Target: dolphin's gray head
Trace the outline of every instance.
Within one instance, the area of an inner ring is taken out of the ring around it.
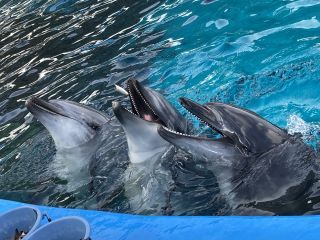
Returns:
[[[104,124],[109,121],[107,117],[94,109],[78,103],[66,100],[53,100],[45,101],[35,97],[33,97],[26,101],[26,107],[46,128],[50,133],[56,145],[57,149],[68,149],[82,145],[89,141],[97,134]]]
[[[219,102],[211,102],[201,105],[185,98],[180,98],[180,102],[182,106],[208,126],[226,138],[232,141],[235,146],[241,151],[247,153],[259,153],[264,152],[276,145],[278,145],[283,142],[288,138],[288,134],[284,131],[261,117],[254,112],[231,105]]]
[[[169,143],[159,136],[157,130],[157,126],[163,126],[182,132],[187,132],[187,120],[159,93],[149,88],[145,87],[135,80],[129,80],[127,83],[127,87],[132,108],[132,112],[121,106],[119,102],[113,102],[113,110],[117,118],[125,131],[129,150],[129,155],[131,162],[136,163],[143,162],[149,159],[155,159],[162,154],[168,148]]]
[[[174,145],[190,153],[195,156],[205,158],[210,165],[217,178],[222,192],[230,197],[234,204],[247,203],[253,201],[262,202],[277,199],[281,202],[284,195],[286,200],[290,199],[288,195],[294,198],[300,195],[312,179],[315,163],[316,156],[313,150],[304,144],[300,139],[289,135],[283,130],[272,124],[251,111],[239,108],[228,104],[213,102],[202,105],[187,99],[181,98],[181,104],[191,113],[208,126],[222,135],[223,137],[219,139],[211,139],[204,137],[193,136],[180,133],[166,128],[162,126],[158,128],[159,135]]]
[[[180,101],[183,107],[205,124],[223,136],[221,139],[212,139],[187,135],[162,127],[158,131],[161,136],[168,141],[190,152],[195,152],[206,158],[212,158],[214,153],[215,156],[223,159],[227,165],[232,163],[227,163],[227,159],[232,159],[238,156],[244,156],[251,153],[261,153],[286,140],[288,136],[284,131],[254,113],[247,110],[241,109],[234,106],[222,103],[214,103],[212,102],[202,105],[182,97]]]
[[[160,124],[176,131],[183,132],[187,132],[187,121],[167,100],[159,93],[149,88],[144,86],[136,80],[131,79],[127,81],[127,87],[132,107],[132,112],[137,115],[141,118],[148,121]]]

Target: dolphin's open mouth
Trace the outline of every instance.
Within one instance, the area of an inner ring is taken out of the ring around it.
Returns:
[[[113,103],[113,110],[115,115],[122,125],[126,122],[131,122],[135,120],[142,122],[147,122],[149,126],[149,124],[157,124],[179,132],[185,133],[189,130],[188,122],[160,93],[150,88],[144,86],[139,82],[135,80],[131,79],[127,81],[127,91],[116,86],[116,91],[120,92],[129,97],[131,105],[132,112],[120,105],[120,103],[116,102]]]
[[[206,106],[204,106],[188,99],[182,98],[180,98],[180,104],[191,114],[195,117],[201,122],[215,131],[223,136],[225,135],[217,128],[212,124],[209,122],[212,121],[212,115],[213,111],[206,108]],[[210,119],[207,118],[207,116],[210,116]],[[217,119],[216,119],[217,121],[219,120]]]
[[[133,113],[138,116],[142,119],[148,121],[160,124],[164,126],[166,126],[164,122],[160,119],[156,112],[151,106],[146,98],[143,94],[142,91],[143,91],[142,87],[138,81],[131,79],[127,81],[127,88],[132,108],[132,113]]]
[[[40,111],[55,115],[59,115],[70,118],[70,116],[67,116],[59,107],[52,103],[48,102],[36,97],[32,97],[26,101],[26,106],[31,113],[33,114],[37,114],[37,111]]]
[[[207,109],[203,106],[197,103],[190,100],[186,100],[185,98],[180,98],[180,104],[191,114],[201,122],[215,131],[224,136],[220,131],[210,124],[208,120],[206,120],[206,114]],[[178,135],[186,137],[188,137],[196,139],[208,139],[207,137],[201,136],[190,135],[188,134],[179,132],[172,129],[167,128],[166,126],[163,126],[158,129],[159,134],[162,136],[167,135],[167,138],[169,135],[174,138],[174,135]]]
[[[250,153],[261,153],[268,149],[280,144],[286,140],[288,136],[286,132],[261,117],[257,114],[247,109],[243,109],[232,105],[218,102],[211,102],[201,105],[195,102],[185,98],[180,98],[180,102],[183,107],[203,123],[221,135],[223,139],[227,139],[233,143],[235,147],[236,147],[245,154]],[[174,132],[164,128],[158,130],[160,135],[166,139],[170,137],[173,138]],[[208,138],[209,140],[215,141],[219,139],[212,139]]]

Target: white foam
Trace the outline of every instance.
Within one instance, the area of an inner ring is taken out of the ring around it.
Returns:
[[[303,136],[307,136],[311,134],[311,128],[310,124],[306,123],[302,118],[297,115],[293,114],[294,115],[290,115],[287,121],[287,129],[289,134],[301,133]]]

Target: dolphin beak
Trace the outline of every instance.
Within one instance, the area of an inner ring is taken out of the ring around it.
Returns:
[[[218,161],[213,161],[213,165],[214,164],[218,165],[222,163],[228,165],[229,157],[236,159],[238,159],[241,154],[237,149],[232,142],[225,138],[219,139],[210,139],[205,137],[195,136],[180,133],[161,126],[157,128],[157,130],[159,135],[165,140],[179,148],[187,152],[195,155],[201,157],[212,160],[217,159],[221,159]]]
[[[224,136],[223,132],[220,130],[224,128],[221,124],[221,115],[214,109],[209,109],[207,106],[199,104],[189,99],[185,98],[179,98],[181,105],[193,115],[208,126],[217,132]]]
[[[166,127],[160,125],[157,129],[158,133],[162,138],[171,143],[177,146],[177,141],[187,140],[191,141],[192,140],[196,141],[206,139],[204,140],[208,140],[207,138],[200,137],[182,133],[172,130]],[[209,138],[210,142],[211,140]]]
[[[151,89],[142,85],[140,82],[134,79],[129,79],[127,82],[127,86],[129,93],[127,94],[131,93],[131,98],[134,97],[136,101],[138,97],[142,99],[140,100],[144,99],[143,100],[148,106],[146,106],[150,108],[149,104],[152,102],[152,96],[154,93],[155,92]],[[132,100],[134,100],[133,98]]]
[[[126,125],[125,124],[133,121],[136,120],[140,119],[138,116],[132,113],[125,108],[117,101],[113,101],[112,104],[113,111],[116,117],[122,125]]]
[[[122,123],[123,123],[124,116],[124,112],[126,111],[121,105],[118,101],[113,101],[112,104],[113,111],[118,120]]]
[[[180,104],[190,112],[195,115],[197,116],[196,112],[205,110],[205,107],[189,99],[181,97],[180,99],[179,97]]]
[[[32,97],[28,99],[25,104],[28,110],[33,114],[35,114],[40,111],[45,112],[51,114],[58,115],[56,114],[63,116],[68,117],[60,108],[49,102],[48,102],[36,97]]]
[[[192,114],[198,118],[199,120],[208,122],[208,118],[211,116],[212,119],[212,111],[210,111],[204,106],[186,98],[180,98],[180,104]]]
[[[162,126],[159,126],[157,129],[159,135],[165,140],[173,144],[174,144],[176,139],[180,137],[183,137],[183,135],[177,132],[171,130]]]
[[[44,105],[47,103],[43,100],[39,98],[33,96],[31,97],[30,98],[26,100],[25,105],[28,109],[31,108],[35,105],[40,105],[38,106]]]

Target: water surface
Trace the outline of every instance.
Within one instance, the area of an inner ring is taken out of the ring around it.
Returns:
[[[105,136],[104,147],[98,150],[96,156],[95,176],[92,182],[70,190],[66,181],[48,169],[56,154],[54,145],[48,133],[43,126],[29,115],[24,105],[25,100],[34,95],[47,99],[59,98],[73,100],[96,108],[112,116],[111,103],[115,99],[127,102],[113,89],[115,83],[125,86],[125,81],[130,77],[134,77],[163,94],[198,126],[198,122],[185,112],[178,103],[178,97],[185,96],[200,102],[221,101],[235,104],[255,111],[267,119],[292,133],[298,132],[302,134],[305,141],[315,149],[319,150],[320,128],[320,35],[320,2],[311,0],[283,1],[220,1],[216,0],[184,1],[75,1],[71,0],[49,1],[18,1],[1,0],[0,5],[0,198],[47,205],[111,210],[117,212],[145,213],[143,209],[133,210],[124,193],[123,174],[128,167],[126,144],[121,128],[116,127],[110,136]],[[166,167],[172,175],[168,197],[169,206],[146,214],[206,215],[227,214],[213,174],[194,162],[183,161],[184,157],[179,155],[168,159]],[[200,125],[201,132],[212,134],[204,126]]]

